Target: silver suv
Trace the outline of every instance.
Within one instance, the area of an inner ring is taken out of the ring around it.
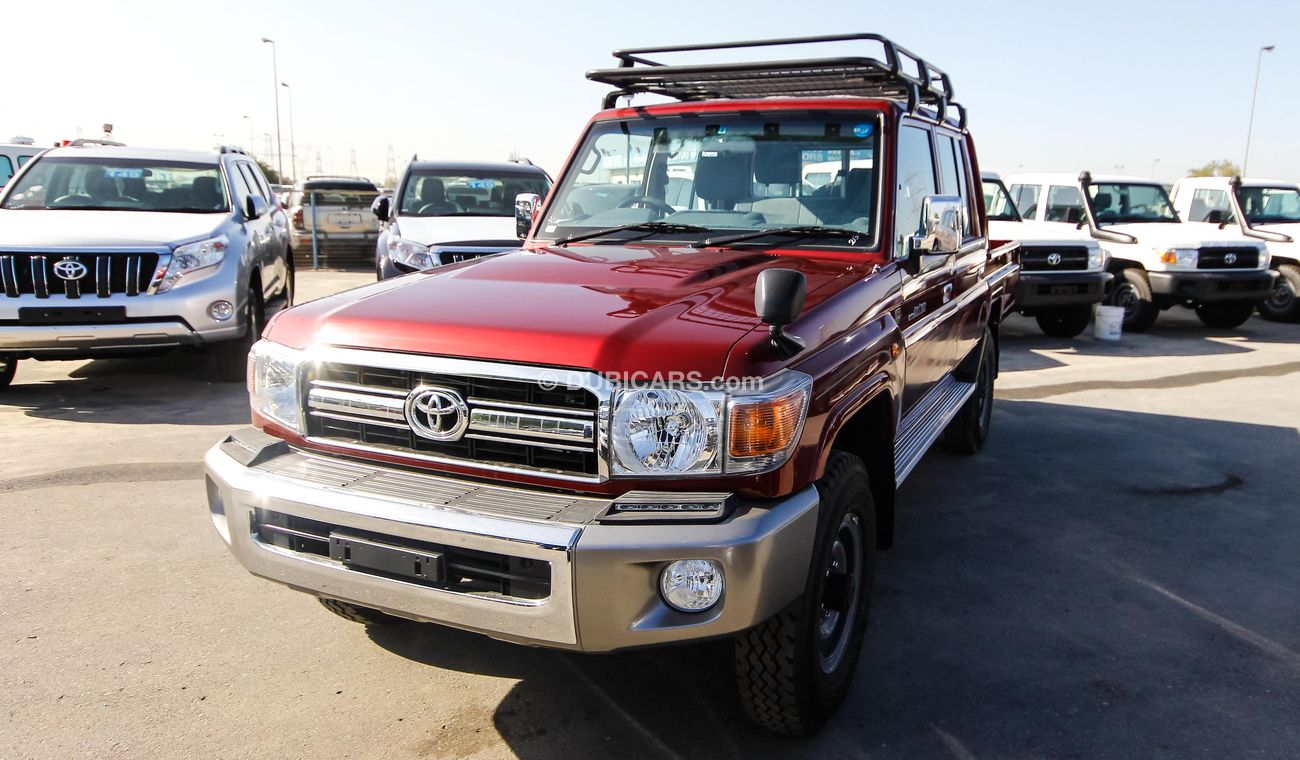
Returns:
[[[29,161],[0,194],[0,388],[11,383],[18,359],[74,359],[164,350],[180,347],[209,348],[216,355],[221,379],[242,380],[248,348],[259,336],[267,315],[292,303],[294,280],[288,221],[255,161],[238,148],[204,152],[96,146],[53,149]]]

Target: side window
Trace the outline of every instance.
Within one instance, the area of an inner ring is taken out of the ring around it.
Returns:
[[[1054,185],[1049,187],[1047,198],[1047,206],[1044,217],[1045,221],[1077,223],[1082,220],[1083,208],[1083,201],[1082,196],[1077,187]]]
[[[969,238],[972,233],[972,220],[976,217],[971,202],[971,196],[966,180],[966,173],[964,157],[961,145],[956,138],[946,135],[939,135],[939,160],[944,183],[943,194],[960,196],[965,206],[963,225],[964,237]]]
[[[246,168],[251,175],[253,180],[260,190],[263,196],[269,202],[273,200],[273,194],[267,181],[260,168],[254,164],[247,164]]]
[[[4,185],[13,176],[14,172],[13,165],[8,156],[0,155],[0,186]]]
[[[894,251],[895,258],[904,258],[908,252],[908,239],[920,231],[923,221],[922,216],[925,197],[936,194],[935,170],[929,132],[924,129],[904,125],[899,131]]]
[[[269,191],[258,182],[254,169],[250,164],[243,162],[238,162],[236,165],[243,177],[245,184],[253,194],[259,195],[266,201],[270,202]]]
[[[1010,189],[1013,202],[1022,216],[1029,221],[1037,217],[1038,201],[1041,189],[1040,185],[1033,185],[1013,184]]]
[[[1226,191],[1214,189],[1199,189],[1194,192],[1188,216],[1189,221],[1200,222],[1231,223],[1235,221]]]
[[[28,160],[34,157],[33,155],[21,155],[17,157],[17,163],[20,168],[26,164]]]
[[[232,163],[227,165],[232,188],[232,193],[235,204],[240,209],[244,208],[244,201],[245,197],[256,192],[250,187],[239,163]]]

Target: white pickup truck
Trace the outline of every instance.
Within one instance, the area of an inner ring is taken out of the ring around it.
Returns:
[[[998,241],[1018,241],[1021,245],[1021,271],[1016,293],[1016,307],[1021,314],[1034,317],[1043,333],[1053,337],[1072,338],[1083,332],[1090,322],[1093,305],[1102,301],[1113,276],[1106,269],[1106,256],[1098,242],[1086,231],[1024,219],[1017,210],[998,175],[987,171],[981,175],[990,239]]]
[[[1173,200],[1176,211],[1188,222],[1209,224],[1221,228],[1239,229],[1243,235],[1264,241],[1270,254],[1271,264],[1277,276],[1276,287],[1271,296],[1259,304],[1259,313],[1267,319],[1283,322],[1300,322],[1300,221],[1300,186],[1295,183],[1235,177],[1195,177],[1178,180],[1173,189]]]
[[[1163,185],[1153,180],[1118,176],[1094,176],[1085,171],[1075,177],[1067,173],[1013,174],[1005,178],[1013,200],[1024,218],[1088,230],[1109,256],[1108,269],[1116,277],[1107,302],[1125,308],[1124,330],[1141,333],[1153,325],[1161,311],[1177,305],[1191,307],[1206,326],[1224,329],[1237,327],[1247,321],[1258,304],[1274,293],[1274,276],[1269,269],[1269,253],[1262,241],[1242,235],[1239,229],[1182,222]]]

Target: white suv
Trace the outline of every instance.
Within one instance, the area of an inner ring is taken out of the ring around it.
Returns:
[[[1085,330],[1091,319],[1092,305],[1102,301],[1113,276],[1106,271],[1106,256],[1100,245],[1085,231],[1023,219],[1012,202],[1004,185],[995,173],[983,173],[982,180],[990,240],[999,241],[1017,241],[1021,243],[1021,271],[1016,292],[1016,305],[1021,314],[1034,317],[1044,333],[1052,337],[1073,338]]]
[[[1210,224],[1216,227],[1239,227],[1243,234],[1264,241],[1269,251],[1272,266],[1277,275],[1276,288],[1271,296],[1259,304],[1259,312],[1267,319],[1284,322],[1300,322],[1300,231],[1300,186],[1294,183],[1234,177],[1196,177],[1179,180],[1173,188],[1173,202],[1178,213],[1189,222]]]
[[[1179,304],[1193,308],[1203,323],[1214,328],[1234,328],[1248,320],[1257,305],[1272,293],[1274,278],[1269,269],[1269,253],[1261,241],[1243,236],[1239,230],[1211,225],[1182,223],[1163,185],[1153,180],[1118,176],[1094,176],[1085,171],[1076,177],[1066,173],[1013,174],[1005,178],[1013,200],[1026,218],[1090,231],[1109,256],[1109,269],[1117,278],[1107,301],[1125,309],[1124,329],[1138,333],[1152,327],[1160,311]]]

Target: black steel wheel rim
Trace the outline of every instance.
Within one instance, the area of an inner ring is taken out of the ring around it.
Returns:
[[[824,571],[822,595],[818,609],[817,634],[819,664],[823,673],[834,673],[841,665],[849,648],[860,604],[864,566],[863,535],[858,515],[851,512],[846,514],[837,528]]]

